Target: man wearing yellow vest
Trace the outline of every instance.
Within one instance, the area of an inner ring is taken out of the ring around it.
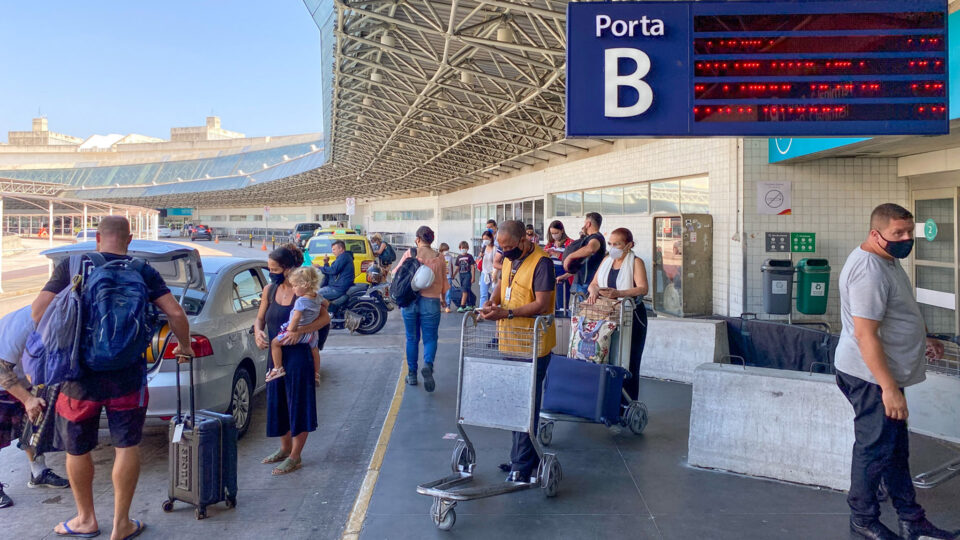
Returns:
[[[480,315],[484,320],[498,321],[500,336],[498,347],[504,358],[531,359],[533,355],[534,325],[537,316],[553,314],[555,304],[555,274],[552,260],[540,247],[526,239],[524,225],[518,221],[501,222],[497,238],[504,255],[501,279],[492,292],[490,299],[481,309]],[[500,466],[509,472],[508,481],[528,482],[536,472],[540,459],[527,433],[514,432],[510,464]],[[538,359],[536,379],[535,418],[539,415],[543,381],[555,341],[555,330],[552,323],[539,339],[537,355]],[[529,336],[518,343],[516,339],[504,339],[512,335]]]

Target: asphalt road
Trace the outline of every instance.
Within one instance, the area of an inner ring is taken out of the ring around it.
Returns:
[[[361,485],[401,371],[403,328],[398,311],[392,312],[387,326],[375,336],[352,336],[340,330],[332,333],[323,354],[322,371],[324,378],[317,392],[319,427],[307,440],[302,469],[284,477],[272,477],[270,465],[260,465],[260,460],[276,448],[277,440],[265,438],[265,394],[254,398],[253,423],[246,437],[239,442],[239,492],[237,509],[228,510],[221,504],[208,508],[209,518],[197,522],[191,509],[180,502],[173,513],[163,513],[160,506],[167,494],[167,426],[159,423],[148,426],[141,446],[143,467],[130,516],[149,524],[141,538],[210,539],[212,535],[237,539],[273,537],[324,539],[339,538]],[[0,538],[56,538],[52,531],[57,522],[73,517],[75,508],[70,490],[28,489],[29,469],[24,454],[13,446],[0,450],[0,480],[16,505],[0,511]],[[95,503],[104,537],[110,533],[113,502],[109,470],[114,459],[107,430],[100,430],[101,446],[93,453],[96,466]],[[231,255],[264,259],[266,252],[223,242],[219,244],[195,243],[203,255]],[[0,299],[0,315],[32,301],[35,294]],[[51,454],[47,462],[57,473],[65,475],[63,454]]]

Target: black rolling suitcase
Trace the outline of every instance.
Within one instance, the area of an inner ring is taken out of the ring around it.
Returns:
[[[180,367],[177,363],[177,416],[171,419],[169,453],[169,484],[168,499],[164,501],[162,507],[165,512],[171,512],[175,501],[181,501],[195,506],[196,519],[206,518],[206,507],[224,501],[229,509],[236,506],[237,484],[237,443],[238,433],[233,416],[206,411],[195,412],[193,360],[190,364],[190,416],[182,415],[180,391]]]

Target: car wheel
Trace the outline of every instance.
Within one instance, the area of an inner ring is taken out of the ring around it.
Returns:
[[[238,367],[235,373],[231,393],[231,402],[227,414],[231,414],[235,420],[238,432],[238,438],[242,438],[250,426],[252,415],[251,404],[252,406],[252,391],[253,387],[251,377],[248,371],[242,367]]]

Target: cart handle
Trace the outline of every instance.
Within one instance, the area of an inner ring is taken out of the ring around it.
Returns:
[[[728,363],[726,364],[734,365],[733,360],[737,358],[740,362],[744,370],[746,370],[745,360],[742,356],[736,355],[731,355],[727,354],[721,356],[721,364]],[[724,360],[728,360],[728,362],[724,362]]]

